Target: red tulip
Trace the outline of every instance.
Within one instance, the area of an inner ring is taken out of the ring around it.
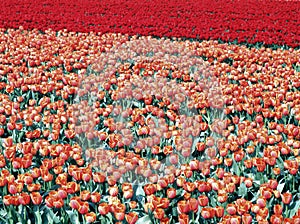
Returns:
[[[286,192],[281,195],[282,201],[284,204],[290,204],[290,203],[292,199],[292,194],[288,192]]]
[[[84,214],[86,222],[88,223],[92,223],[96,221],[96,214],[93,212],[88,212],[90,213],[86,213],[85,216]]]
[[[110,207],[106,202],[102,202],[104,203],[100,203],[98,207],[98,210],[101,215],[105,215],[109,213]]]
[[[89,209],[89,206],[88,202],[84,201],[86,202],[81,202],[80,200],[79,205],[78,211],[80,214],[84,214],[88,213]]]
[[[208,197],[205,195],[200,195],[198,198],[199,205],[203,207],[207,206],[209,201]]]
[[[189,222],[189,216],[187,214],[183,213],[178,215],[180,216],[178,217],[179,219],[179,223],[182,224],[188,224]]]
[[[201,216],[205,219],[210,219],[214,217],[215,215],[215,211],[214,209],[209,207],[204,207],[206,208],[202,208],[201,212]]]
[[[188,213],[190,210],[188,202],[184,200],[180,201],[179,201],[177,205],[178,206],[178,210],[180,214],[183,213]]]
[[[138,214],[134,212],[130,212],[127,214],[125,214],[125,218],[128,223],[129,224],[135,224],[138,220]]]

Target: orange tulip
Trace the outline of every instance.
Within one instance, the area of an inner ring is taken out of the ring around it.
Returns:
[[[87,223],[92,223],[96,221],[96,214],[93,212],[88,212],[90,213],[86,213],[84,216]]]
[[[67,193],[71,194],[75,194],[74,193],[79,191],[80,187],[79,189],[79,184],[78,184],[74,182],[68,182],[66,185],[66,189]]]
[[[128,223],[129,224],[135,224],[138,220],[138,214],[134,212],[130,212],[127,214],[125,214],[125,218]]]
[[[1,187],[5,186],[8,182],[6,178],[1,176],[0,177],[0,187]]]
[[[199,206],[197,199],[193,198],[190,198],[189,200],[188,198],[189,210],[194,212],[195,214],[198,210],[198,204]]]
[[[30,202],[30,195],[26,193],[22,193],[20,194],[18,199],[20,204],[23,205],[28,205]]]
[[[89,209],[89,205],[88,202],[84,201],[86,202],[79,201],[79,206],[78,211],[80,214],[84,214],[88,213]]]
[[[179,223],[182,224],[188,224],[189,222],[189,216],[187,214],[183,213],[178,215],[180,216],[178,217],[179,219]]]
[[[209,200],[207,196],[205,195],[200,195],[198,198],[199,205],[203,207],[207,206],[209,202]]]
[[[49,196],[48,195],[45,199],[45,201],[46,205],[50,208],[54,206],[53,204],[55,200],[55,199]]]
[[[202,208],[201,212],[201,216],[205,219],[210,219],[214,217],[215,215],[215,210],[213,208],[207,207],[203,207],[205,208]]]
[[[163,209],[162,208],[158,208],[154,210],[154,217],[159,220],[162,220],[160,219],[164,218],[165,213]]]
[[[186,182],[184,186],[183,185],[184,190],[185,190],[190,193],[193,192],[196,188],[196,186],[194,182]]]
[[[156,185],[152,184],[147,184],[144,186],[144,190],[146,195],[150,195],[156,192],[157,188]]]
[[[129,206],[131,209],[135,209],[137,206],[137,202],[135,201],[130,201],[129,204]]]
[[[217,206],[213,209],[215,209],[215,213],[216,217],[221,218],[219,217],[223,217],[224,213],[224,207],[218,206]]]
[[[86,201],[90,199],[91,198],[91,194],[90,191],[86,190],[84,190],[80,192],[80,196],[81,200]]]
[[[110,206],[105,202],[101,203],[100,203],[98,207],[98,210],[101,215],[105,215],[109,213],[110,209]]]
[[[94,203],[98,203],[100,201],[101,197],[100,193],[96,192],[92,192],[94,193],[91,193],[91,201]]]
[[[104,173],[98,172],[96,172],[92,174],[93,176],[93,181],[97,183],[103,183],[105,181],[106,177]]]
[[[42,200],[42,197],[39,192],[31,192],[30,195],[31,200],[34,205],[38,205],[41,204]]]
[[[120,221],[124,220],[125,216],[125,213],[121,211],[116,211],[118,212],[114,212],[114,215],[117,220]]]
[[[191,210],[190,209],[188,202],[184,200],[182,200],[178,202],[177,207],[178,205],[178,210],[180,214],[183,213],[187,213]]]
[[[4,205],[8,206],[12,204],[12,196],[10,195],[6,195],[3,197],[3,201]]]
[[[274,214],[277,215],[281,215],[283,210],[283,208],[280,204],[276,204],[273,209],[274,209]]]
[[[247,213],[248,214],[243,214],[242,217],[242,222],[246,224],[248,224],[252,223],[253,218],[252,217],[251,215]]]
[[[235,215],[237,211],[236,206],[233,204],[228,204],[226,210],[228,213],[228,214],[233,215]]]
[[[281,197],[283,203],[286,204],[290,204],[290,203],[292,200],[292,194],[288,192],[286,192],[282,194]]]
[[[78,210],[80,205],[80,197],[73,197],[70,199],[69,206],[72,208]]]
[[[168,188],[167,191],[167,197],[171,199],[175,198],[177,194],[176,191],[176,189],[174,188]]]

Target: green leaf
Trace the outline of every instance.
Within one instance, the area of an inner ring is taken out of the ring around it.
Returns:
[[[48,212],[47,215],[47,223],[49,224],[53,224],[53,221],[50,214]]]
[[[141,217],[143,218],[137,219],[139,220],[135,223],[138,224],[152,224],[151,220],[149,216],[150,215],[146,215],[146,216]]]
[[[290,217],[296,216],[295,215],[296,213],[300,207],[300,201],[299,199],[296,203],[295,201],[295,206],[292,207],[294,208],[290,210]]]
[[[282,170],[284,170],[284,162],[282,158],[281,157],[280,155],[277,159],[278,161],[275,163],[279,165],[277,166]]]
[[[136,190],[136,196],[140,196],[138,195],[142,196],[145,196],[145,193],[143,189],[142,185],[138,185],[137,189]]]
[[[252,203],[256,201],[260,195],[260,194],[259,190],[254,197],[253,197],[251,201]]]
[[[238,195],[241,196],[245,196],[247,192],[247,188],[245,184],[246,183],[241,183],[238,191]]]
[[[236,175],[239,176],[240,176],[240,169],[238,165],[234,159],[233,161],[232,168]]]
[[[38,224],[42,224],[43,222],[42,221],[41,214],[39,210],[39,207],[35,206],[34,209],[35,223]]]
[[[109,213],[105,216],[108,217],[109,221],[108,223],[113,223],[113,218],[111,213]]]
[[[53,222],[56,223],[61,223],[59,219],[56,214],[55,215],[52,209],[47,209],[48,213],[47,214],[48,221],[51,221],[52,224]]]
[[[70,222],[73,224],[79,224],[78,214],[72,210],[66,210],[67,213],[70,219]]]
[[[277,187],[277,189],[281,194],[284,188],[285,184],[286,183],[279,183]]]
[[[0,219],[4,220],[6,219],[2,218],[7,216],[7,211],[5,209],[1,209],[0,212]]]
[[[195,138],[193,142],[192,149],[191,153],[192,153],[196,150],[196,146],[200,139],[200,137],[196,137],[198,138]]]
[[[173,206],[172,211],[172,216],[177,217],[175,216],[179,216],[178,215],[177,207]]]

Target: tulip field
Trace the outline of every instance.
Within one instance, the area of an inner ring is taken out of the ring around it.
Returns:
[[[249,224],[300,224],[300,38],[300,1],[227,1],[221,0],[187,1],[171,0],[167,3],[163,1],[53,0],[13,0],[3,2],[0,8],[0,224],[67,224],[71,223],[120,224],[196,224],[200,223]]]

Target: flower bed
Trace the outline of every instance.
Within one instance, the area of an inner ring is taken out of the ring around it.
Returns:
[[[248,1],[213,1],[209,0],[201,1],[185,1],[173,0],[166,2],[157,0],[151,1],[146,0],[136,1],[114,1],[110,0],[106,1],[87,0],[83,1],[75,0],[11,0],[2,2],[0,10],[0,27],[9,28],[17,28],[22,25],[26,29],[31,29],[36,28],[40,30],[44,30],[50,28],[54,30],[62,30],[66,28],[71,31],[87,32],[92,31],[104,33],[111,32],[133,35],[137,34],[174,37],[183,37],[203,39],[220,39],[224,41],[233,41],[253,43],[260,42],[267,44],[272,44],[287,45],[293,47],[297,47],[300,43],[299,22],[298,18],[299,10],[299,1],[256,1],[252,0]]]
[[[1,191],[0,222],[7,223],[183,223],[268,223],[300,223],[299,196],[299,156],[300,140],[299,123],[300,117],[299,76],[300,64],[299,50],[290,49],[253,48],[214,41],[184,41],[113,34],[82,33],[46,30],[42,33],[36,29],[30,31],[21,29],[1,29],[0,86],[0,151],[0,185]]]

